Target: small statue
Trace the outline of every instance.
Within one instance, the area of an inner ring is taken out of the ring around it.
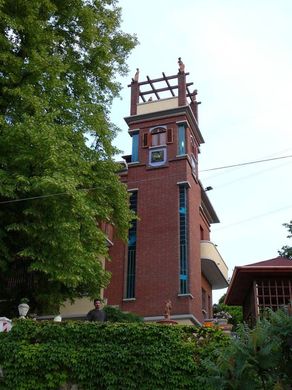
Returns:
[[[170,320],[170,313],[172,308],[172,304],[171,300],[169,300],[165,302],[166,304],[165,306],[164,317],[166,320]]]
[[[139,68],[136,68],[136,72],[134,77],[134,81],[137,82],[138,82],[139,78]]]
[[[184,73],[185,69],[185,65],[182,61],[180,56],[178,59],[179,71],[179,73]]]

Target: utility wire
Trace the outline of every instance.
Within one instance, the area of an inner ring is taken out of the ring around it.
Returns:
[[[223,166],[219,167],[210,168],[208,169],[202,170],[199,172],[204,172],[218,170],[230,168],[236,167],[249,165],[261,163],[271,161],[283,159],[290,158],[292,157],[292,155],[287,155],[289,156],[284,156],[271,158],[267,159],[258,160],[247,162],[230,165]]]
[[[262,218],[267,216],[271,214],[273,214],[292,208],[292,204],[291,204],[278,209],[277,209],[261,214],[256,215],[246,219],[240,221],[234,222],[230,224],[213,229],[213,233],[224,229],[232,227],[236,225],[239,225],[244,223],[249,222],[253,220]]]
[[[56,193],[44,195],[36,196],[32,197],[22,198],[10,200],[4,201],[0,201],[0,204],[5,204],[19,202],[31,200],[46,198],[58,196],[65,195],[71,195],[71,193],[66,192],[62,192],[60,193]],[[93,188],[79,189],[77,190],[79,191],[88,191],[98,189],[98,187],[91,187]]]
[[[287,155],[289,156],[284,156],[266,159],[253,161],[230,165],[201,170],[200,173],[202,172],[218,170],[226,169],[234,167],[243,166],[254,164],[271,161],[283,159],[290,158],[292,157],[292,155]],[[66,195],[71,195],[70,193],[66,192],[59,192],[61,193],[56,193],[50,194],[31,197],[15,199],[4,201],[0,201],[0,205],[2,204],[6,204],[19,202],[39,199],[52,197]],[[159,176],[160,177],[143,179],[141,180],[131,181],[131,183],[140,182],[150,181],[155,180],[161,180],[161,177]],[[78,189],[78,191],[89,191],[98,189],[100,187],[90,187],[92,188]],[[167,175],[167,178],[178,176],[177,174],[175,175]]]
[[[231,181],[223,183],[222,184],[215,187],[214,185],[214,189],[219,190],[239,181],[241,181],[252,178],[256,176],[261,175],[266,172],[270,172],[273,170],[278,169],[286,165],[291,164],[291,161],[290,161],[282,163],[282,164],[267,168],[264,169],[250,174],[246,176],[237,177],[237,178]],[[206,180],[205,178],[204,181]]]

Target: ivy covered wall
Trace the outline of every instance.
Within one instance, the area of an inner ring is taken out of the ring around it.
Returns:
[[[200,374],[200,360],[220,344],[225,344],[230,341],[219,331],[187,326],[168,326],[155,324],[131,323],[127,324],[111,323],[66,322],[62,323],[45,322],[39,323],[29,320],[19,320],[9,333],[0,335],[0,363],[4,376],[0,382],[0,388],[8,390],[27,390],[58,389],[65,384],[78,384],[78,389],[88,390],[95,389],[138,389],[194,389],[199,388],[197,378]]]

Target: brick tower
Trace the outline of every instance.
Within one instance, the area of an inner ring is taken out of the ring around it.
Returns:
[[[131,89],[130,116],[125,118],[132,141],[132,155],[124,157],[124,168],[120,173],[121,181],[126,184],[130,195],[130,207],[138,214],[138,219],[134,221],[128,235],[128,244],[115,239],[110,251],[111,261],[106,267],[112,274],[110,286],[104,291],[109,305],[118,305],[122,310],[136,313],[153,322],[162,318],[165,302],[171,299],[172,305],[171,319],[186,322],[199,323],[212,316],[212,289],[227,287],[227,268],[215,245],[210,242],[210,224],[220,222],[198,178],[198,158],[200,146],[204,141],[198,125],[196,90],[190,91],[191,82],[187,82],[184,63],[179,59],[179,72],[172,76],[166,76],[163,72],[161,78],[139,81],[139,69],[130,85]]]

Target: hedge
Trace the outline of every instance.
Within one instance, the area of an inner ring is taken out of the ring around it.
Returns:
[[[62,323],[44,322],[39,323],[31,320],[18,320],[10,332],[6,334],[0,334],[0,365],[3,371],[3,376],[0,382],[0,388],[8,390],[26,390],[59,389],[66,384],[77,384],[79,389],[86,390],[97,389],[102,390],[147,389],[201,389],[200,379],[204,374],[201,362],[209,356],[217,347],[230,344],[230,340],[218,330],[199,328],[188,326],[172,326],[155,324],[133,323],[126,324],[114,323],[66,322]]]
[[[134,322],[143,322],[143,318],[139,316],[134,313],[128,312],[124,312],[118,308],[111,306],[105,306],[103,310],[106,312],[107,316],[107,321],[112,322],[125,322],[129,323]]]

